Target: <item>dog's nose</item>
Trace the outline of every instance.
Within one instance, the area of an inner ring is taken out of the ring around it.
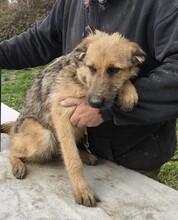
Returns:
[[[105,99],[102,97],[90,97],[88,100],[89,105],[94,108],[100,108],[104,107]]]

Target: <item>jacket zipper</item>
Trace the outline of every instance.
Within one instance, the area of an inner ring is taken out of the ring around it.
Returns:
[[[84,0],[84,5],[83,3],[84,7],[83,6],[84,10],[84,14],[83,29],[82,37],[86,37],[88,34],[93,33],[96,28],[97,28],[98,24],[97,25],[98,13],[98,4],[100,3],[96,2],[93,5],[90,0],[87,1],[87,2]],[[92,10],[96,13],[93,13],[92,22],[90,19],[92,11],[91,9],[94,9]]]

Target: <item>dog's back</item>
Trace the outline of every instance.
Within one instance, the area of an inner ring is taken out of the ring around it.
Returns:
[[[33,118],[39,122],[42,126],[54,132],[51,116],[51,104],[56,101],[58,101],[59,107],[60,110],[60,101],[70,96],[80,97],[84,95],[86,89],[78,80],[76,76],[76,70],[79,65],[79,61],[74,57],[73,53],[64,56],[59,58],[44,70],[43,72],[38,74],[32,83],[30,88],[27,93],[25,102],[18,118],[15,127],[15,131],[17,132],[19,127],[25,118]],[[67,117],[67,109],[62,108]]]

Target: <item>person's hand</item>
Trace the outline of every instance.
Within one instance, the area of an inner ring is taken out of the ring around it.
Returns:
[[[93,108],[87,105],[84,98],[67,98],[60,103],[62,106],[67,107],[76,106],[76,108],[70,119],[70,121],[72,125],[79,128],[87,126],[88,127],[95,127],[99,125],[103,122],[103,119],[98,108]]]

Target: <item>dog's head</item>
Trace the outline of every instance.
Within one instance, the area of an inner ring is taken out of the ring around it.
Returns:
[[[139,66],[144,62],[145,58],[145,54],[141,48],[135,43],[131,42],[118,33],[111,34],[111,35],[96,30],[95,34],[91,34],[78,45],[74,51],[76,58],[83,62],[83,65],[77,70],[77,74],[80,81],[88,87],[87,101],[92,107],[101,108],[108,108],[113,102],[116,96],[118,91],[126,81],[136,76],[139,70]]]

